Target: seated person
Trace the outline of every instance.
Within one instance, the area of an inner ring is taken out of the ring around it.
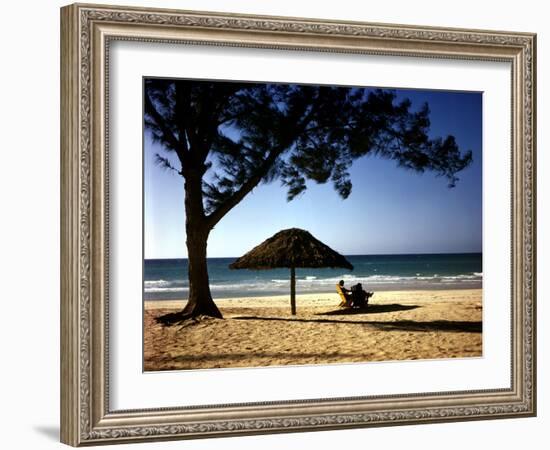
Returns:
[[[372,292],[367,292],[363,290],[361,283],[359,283],[351,287],[351,307],[358,308],[367,307],[369,298],[375,294]]]
[[[344,285],[344,280],[340,280],[338,284],[336,286],[336,290],[337,292],[340,296],[342,300],[339,305],[341,307],[351,307],[351,302],[352,298],[351,291],[345,288]]]

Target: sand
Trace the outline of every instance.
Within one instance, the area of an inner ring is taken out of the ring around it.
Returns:
[[[165,328],[154,321],[156,316],[182,309],[186,301],[146,301],[144,313],[144,366],[146,371],[240,367],[249,367],[401,360],[478,357],[482,356],[482,289],[467,290],[443,290],[380,292],[373,297],[367,310],[338,309],[339,297],[334,293],[297,295],[297,316],[290,315],[289,296],[279,296],[216,300],[217,304],[225,319],[204,318]]]

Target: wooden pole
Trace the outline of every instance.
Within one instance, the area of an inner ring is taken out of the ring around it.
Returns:
[[[295,270],[295,267],[291,267],[290,271],[291,279],[290,289],[291,299],[291,313],[292,315],[296,315],[296,301],[295,297],[296,291]]]

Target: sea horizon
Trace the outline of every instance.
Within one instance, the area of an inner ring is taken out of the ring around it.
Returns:
[[[297,294],[334,292],[337,281],[343,279],[348,288],[357,283],[361,283],[364,289],[371,291],[457,289],[476,289],[482,287],[482,252],[465,252],[463,253],[416,253],[394,254],[344,255],[354,266],[354,270],[325,268],[321,269],[296,269]],[[268,270],[232,270],[227,266],[238,257],[207,257],[211,293],[214,298],[255,297],[288,294],[290,286],[289,269],[283,268]],[[184,299],[188,296],[187,258],[156,258],[143,260],[143,299],[148,300]]]
[[[476,252],[425,252],[391,253],[370,253],[366,254],[360,253],[348,253],[342,255],[346,257],[361,256],[397,256],[420,255],[480,255],[483,253],[480,251]],[[186,257],[163,257],[161,258],[144,258],[145,261],[160,260],[168,260],[189,259]],[[206,259],[229,259],[231,258],[236,259],[242,256],[217,256],[209,257]]]

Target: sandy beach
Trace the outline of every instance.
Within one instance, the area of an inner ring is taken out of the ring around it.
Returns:
[[[169,370],[342,363],[395,360],[482,357],[482,289],[466,290],[442,290],[378,292],[371,300],[367,310],[338,309],[339,299],[336,293],[297,295],[297,316],[290,315],[289,295],[215,300],[225,319],[202,318],[180,325],[164,327],[154,321],[157,316],[182,309],[186,301],[146,301],[144,311],[144,367],[146,371]]]

